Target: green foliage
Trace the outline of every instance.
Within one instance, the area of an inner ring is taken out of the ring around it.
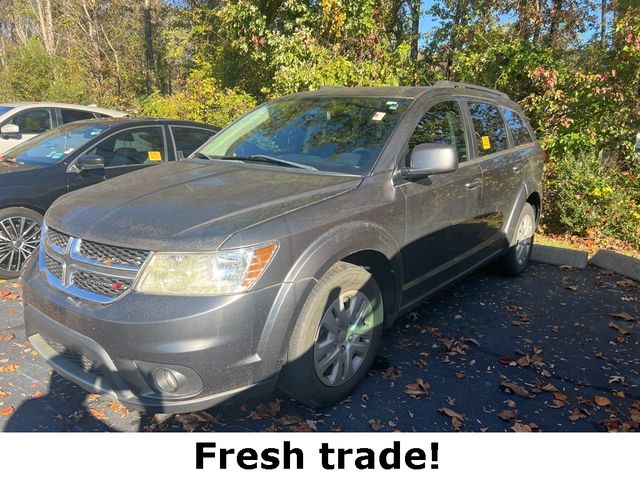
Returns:
[[[328,85],[395,85],[428,84],[443,78],[497,88],[521,104],[549,158],[545,171],[546,191],[543,220],[546,228],[584,235],[609,235],[638,245],[640,222],[638,216],[640,159],[633,151],[635,134],[640,131],[640,7],[636,1],[609,2],[611,24],[602,40],[591,0],[546,0],[541,10],[539,0],[441,0],[430,3],[428,14],[434,19],[429,32],[421,37],[417,52],[410,47],[417,36],[414,11],[417,0],[180,0],[152,0],[152,28],[150,41],[154,51],[154,63],[150,69],[145,60],[145,33],[141,3],[124,0],[54,0],[54,42],[45,34],[30,0],[14,0],[0,7],[0,24],[20,30],[12,39],[0,38],[0,100],[52,100],[98,104],[143,115],[190,119],[223,126],[257,104],[274,97]]]
[[[544,219],[548,229],[584,236],[599,237],[606,236],[625,241],[636,248],[640,247],[640,177],[630,172],[622,173],[605,164],[594,155],[589,154],[576,156],[569,153],[561,156],[546,166],[545,181],[546,208],[544,212]]]
[[[139,112],[141,116],[182,119],[202,122],[221,127],[226,125],[256,105],[255,100],[249,95],[239,89],[219,88],[212,79],[195,76],[188,81],[184,90],[172,96],[164,96],[156,92],[142,100]]]

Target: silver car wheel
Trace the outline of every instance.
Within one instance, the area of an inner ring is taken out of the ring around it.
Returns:
[[[516,259],[519,265],[524,264],[528,259],[532,246],[534,230],[534,223],[532,217],[529,215],[524,215],[521,220],[518,228],[516,250]]]
[[[314,366],[319,379],[327,386],[340,386],[349,381],[356,373],[363,363],[370,347],[373,336],[374,320],[372,304],[366,295],[360,291],[352,291],[343,293],[331,303],[324,313],[319,327],[314,345]]]
[[[15,216],[17,217],[10,217],[0,221],[0,268],[6,271],[15,272],[20,272],[31,255],[38,247],[40,232],[40,226],[35,220],[25,217]]]

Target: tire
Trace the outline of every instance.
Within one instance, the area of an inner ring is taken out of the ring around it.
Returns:
[[[334,404],[348,396],[369,370],[375,358],[381,339],[384,311],[380,289],[372,275],[364,268],[340,261],[324,274],[310,293],[294,326],[288,346],[287,361],[280,375],[280,388],[298,401],[312,407],[322,407]]]
[[[505,275],[516,276],[522,274],[528,265],[532,249],[536,226],[536,215],[533,207],[530,203],[525,203],[519,217],[515,231],[516,239],[516,243],[508,249],[507,253],[499,262],[500,269]]]
[[[41,226],[43,221],[43,216],[37,212],[24,207],[13,207],[0,210],[0,279],[14,279],[19,277],[31,255],[37,252]]]

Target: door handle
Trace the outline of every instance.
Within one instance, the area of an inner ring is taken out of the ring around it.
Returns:
[[[467,189],[474,189],[478,187],[481,183],[481,179],[479,178],[477,178],[472,181],[468,183],[464,184]]]

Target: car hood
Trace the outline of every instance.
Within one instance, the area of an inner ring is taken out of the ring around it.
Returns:
[[[145,169],[68,194],[57,200],[47,213],[45,220],[50,227],[76,237],[107,244],[157,251],[213,250],[217,248],[232,234],[257,224],[353,189],[362,181],[360,177],[318,174],[279,168],[257,167],[234,163],[189,161],[174,162]]]
[[[0,181],[10,178],[4,174],[19,173],[23,175],[28,175],[32,176],[37,174],[41,170],[41,166],[25,164],[6,162],[0,162]]]

